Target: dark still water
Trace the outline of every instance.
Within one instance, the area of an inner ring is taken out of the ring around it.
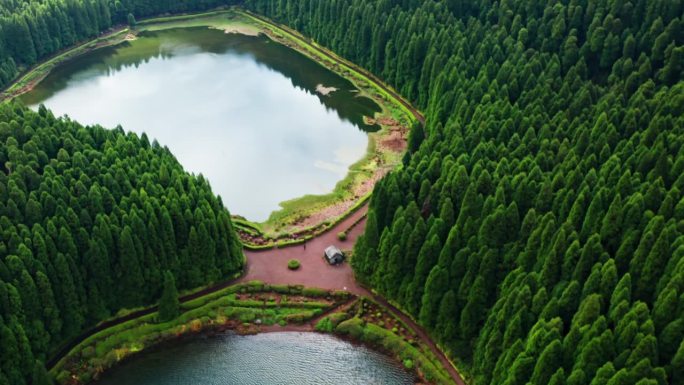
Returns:
[[[146,353],[108,372],[96,385],[311,385],[413,385],[413,378],[393,361],[382,355],[362,347],[355,346],[331,336],[312,333],[282,332],[247,336],[227,335],[189,341],[172,347]]]
[[[121,124],[125,130],[144,133],[170,149],[188,171],[204,174],[231,211],[256,221],[266,220],[271,212],[278,209],[280,202],[309,194],[328,193],[347,174],[348,167],[364,155],[368,141],[365,131],[373,129],[363,124],[363,115],[371,116],[380,109],[372,100],[358,96],[352,84],[297,52],[263,37],[236,35],[206,28],[184,28],[141,33],[137,40],[98,50],[69,62],[54,71],[30,93],[21,97],[31,107],[43,103],[59,115],[66,114],[84,124],[100,124],[108,128]],[[315,92],[318,85],[339,89],[326,96]]]

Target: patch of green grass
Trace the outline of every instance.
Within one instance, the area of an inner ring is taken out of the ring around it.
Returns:
[[[148,19],[138,23],[136,30],[155,31],[175,28],[208,27],[218,29],[230,29],[250,34],[258,34],[261,30],[241,14],[232,10],[222,10],[207,13],[183,15]]]
[[[251,324],[258,320],[265,325],[296,323],[303,323],[321,314],[324,310],[329,308],[329,304],[313,300],[294,304],[283,303],[278,304],[274,301],[237,300],[235,293],[245,291],[256,292],[260,289],[269,289],[263,283],[256,281],[230,287],[202,298],[183,304],[184,312],[176,319],[161,323],[156,322],[156,313],[145,316],[108,328],[89,337],[77,346],[52,369],[52,374],[65,381],[73,374],[80,378],[82,383],[96,373],[114,366],[123,359],[160,342],[173,339],[186,334],[199,332],[203,330],[223,325],[230,319],[243,324]],[[274,293],[268,290],[263,293]]]
[[[422,373],[426,380],[432,383],[443,384],[452,384],[454,383],[437,358],[433,356],[429,350],[425,349],[419,349],[412,345],[401,337],[386,329],[370,323],[366,323],[358,317],[355,317],[342,322],[335,328],[335,333],[346,335],[357,341],[370,345],[372,347],[379,348],[392,354],[394,357],[402,362],[407,369],[412,370],[416,373]]]
[[[315,327],[315,330],[320,332],[331,333],[334,329],[334,327],[329,317],[325,317],[318,321],[318,322]]]

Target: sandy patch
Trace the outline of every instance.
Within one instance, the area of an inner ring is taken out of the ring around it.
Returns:
[[[407,146],[408,128],[402,125],[394,119],[390,117],[381,117],[376,119],[364,116],[364,122],[369,125],[373,125],[378,124],[387,127],[388,132],[386,134],[379,138],[378,145],[381,150],[387,150],[391,152],[401,152],[406,150]]]
[[[249,36],[257,36],[261,33],[259,30],[253,27],[245,25],[230,25],[228,26],[219,28],[211,27],[211,28],[223,30],[227,34],[239,34]]]
[[[391,130],[389,134],[384,137],[380,140],[379,145],[382,149],[386,149],[390,151],[397,152],[401,152],[405,151],[407,147],[407,143],[405,135],[401,130]]]
[[[353,192],[355,197],[351,199],[339,202],[325,207],[301,219],[292,225],[290,229],[305,228],[315,226],[329,219],[338,217],[346,212],[354,206],[359,198],[371,192],[377,182],[392,169],[388,167],[382,167],[374,171],[376,172],[373,175],[362,182],[354,186]]]
[[[354,187],[354,194],[357,196],[364,196],[372,191],[377,182],[385,176],[390,170],[391,172],[392,167],[385,167],[387,166],[378,168],[370,178],[366,179],[361,183]]]
[[[293,224],[292,228],[305,228],[316,225],[332,218],[335,218],[343,214],[351,208],[356,203],[356,199],[351,200],[342,201],[323,208]]]
[[[124,41],[132,41],[137,40],[137,36],[136,35],[132,33],[128,33],[124,38]]]
[[[316,87],[316,92],[317,92],[322,95],[326,96],[333,92],[337,91],[339,89],[335,87],[325,87],[324,85],[320,84],[319,83]]]

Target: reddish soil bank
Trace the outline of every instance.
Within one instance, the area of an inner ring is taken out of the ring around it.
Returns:
[[[307,286],[327,289],[346,290],[358,295],[368,295],[368,291],[357,284],[350,266],[347,262],[337,266],[330,266],[323,257],[324,249],[332,244],[343,250],[348,250],[352,248],[356,240],[365,227],[365,218],[348,233],[345,241],[339,241],[337,234],[350,228],[355,222],[366,214],[368,207],[364,206],[355,212],[336,226],[323,234],[309,241],[304,245],[297,245],[279,249],[272,249],[260,251],[245,251],[247,258],[247,264],[246,273],[238,282],[258,280],[271,284],[301,284]],[[298,270],[292,271],[287,268],[287,262],[291,259],[297,259],[301,262],[301,266]]]

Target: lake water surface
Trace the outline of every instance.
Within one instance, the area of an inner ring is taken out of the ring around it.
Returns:
[[[373,129],[363,123],[363,115],[370,116],[380,109],[372,100],[357,96],[357,91],[351,83],[295,51],[262,37],[236,35],[206,28],[183,28],[141,33],[137,40],[94,51],[60,66],[31,92],[20,97],[25,103],[34,107],[42,103],[59,115],[65,114],[84,124],[100,124],[106,127],[122,125],[125,130],[147,135],[170,149],[187,171],[204,174],[232,213],[242,215],[251,220],[264,221],[280,202],[310,194],[328,193],[346,175],[349,166],[363,157],[368,143],[366,132]],[[326,96],[315,92],[319,85],[340,89]]]
[[[226,335],[193,340],[146,353],[108,372],[96,385],[315,385],[409,385],[414,383],[413,378],[396,363],[387,357],[363,347],[355,346],[331,336],[312,333],[283,332],[248,336]]]

